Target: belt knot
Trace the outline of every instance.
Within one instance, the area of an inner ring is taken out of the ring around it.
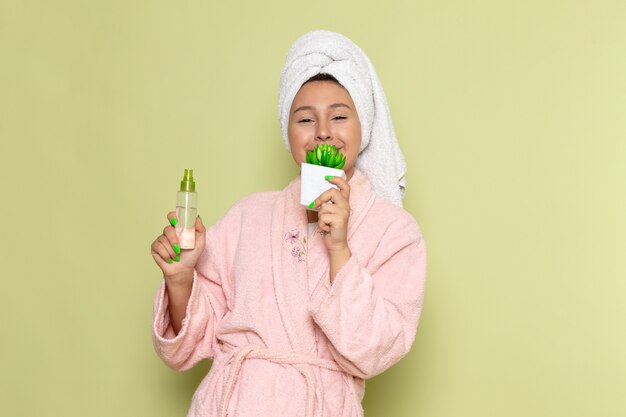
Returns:
[[[249,344],[233,351],[231,357],[227,362],[232,364],[226,383],[220,406],[219,417],[227,417],[228,408],[228,404],[241,369],[242,364],[245,359],[264,359],[279,364],[287,364],[291,365],[301,373],[305,379],[307,387],[307,397],[305,417],[313,417],[313,413],[316,387],[318,382],[315,373],[311,367],[314,366],[338,372],[344,372],[336,363],[336,362],[315,357],[308,357],[295,352],[277,351],[253,344]]]

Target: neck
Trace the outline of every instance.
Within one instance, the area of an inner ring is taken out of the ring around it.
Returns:
[[[354,167],[347,171],[346,172],[346,182],[349,182],[352,177],[354,173]]]

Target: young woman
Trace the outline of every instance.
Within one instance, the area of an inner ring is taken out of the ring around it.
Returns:
[[[367,56],[350,39],[331,31],[313,31],[302,36],[292,45],[280,78],[279,115],[285,144],[299,167],[305,160],[306,152],[323,143],[336,146],[346,157],[345,178],[337,177],[327,180],[334,186],[316,198],[311,209],[300,204],[301,174],[280,191],[256,192],[237,201],[215,224],[206,230],[199,217],[196,222],[196,249],[180,251],[173,225],[168,225],[152,244],[152,255],[163,273],[163,281],[154,298],[152,335],[156,353],[171,368],[183,372],[204,358],[214,359],[210,370],[194,394],[188,416],[329,416],[363,417],[364,380],[385,371],[409,352],[416,333],[423,302],[426,272],[426,244],[416,220],[400,205],[404,192],[404,161],[395,137],[382,88]],[[175,225],[175,212],[169,212],[166,217]]]

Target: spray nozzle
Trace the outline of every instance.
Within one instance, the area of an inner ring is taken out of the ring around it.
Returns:
[[[180,191],[187,191],[194,192],[195,190],[195,182],[193,179],[193,169],[185,169],[184,172],[183,180],[181,182]]]

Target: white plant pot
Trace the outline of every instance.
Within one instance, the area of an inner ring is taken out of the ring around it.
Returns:
[[[346,180],[346,175],[344,171],[340,169],[333,168],[307,163],[301,163],[301,184],[300,203],[308,208],[311,202],[321,195],[325,191],[331,188],[339,189],[337,186],[329,182],[324,177],[328,175],[339,176]],[[310,209],[308,210],[319,211],[318,209]]]

